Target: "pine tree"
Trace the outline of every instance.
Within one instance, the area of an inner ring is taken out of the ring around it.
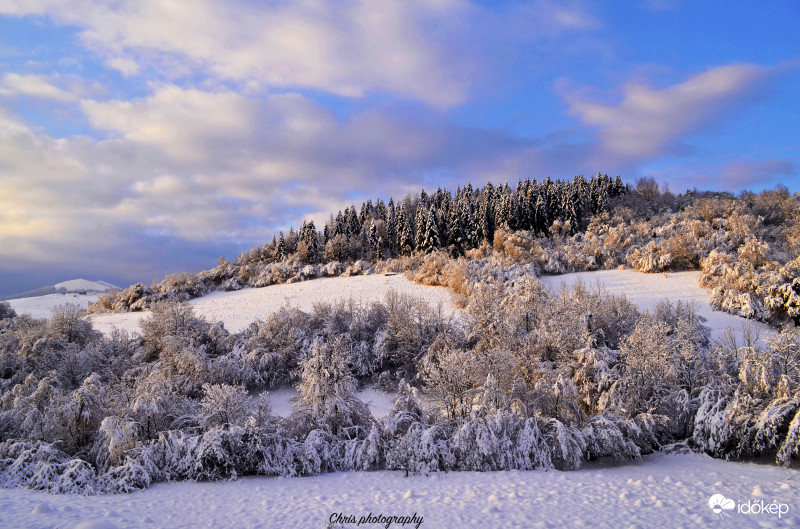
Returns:
[[[435,211],[433,205],[428,211],[427,217],[424,223],[424,228],[421,232],[422,235],[421,242],[418,246],[418,251],[425,253],[428,253],[436,249],[440,246],[439,236],[437,226]]]
[[[387,221],[387,207],[382,199],[378,199],[375,209],[375,217],[381,220]]]
[[[400,254],[404,256],[411,255],[415,248],[414,241],[412,234],[411,227],[407,212],[406,205],[402,204],[398,218],[397,239],[397,247]]]
[[[377,231],[376,225],[374,219],[370,222],[369,235],[369,240],[371,252],[373,258],[376,262],[380,260],[379,255],[380,251],[379,244],[379,237]]]
[[[351,205],[349,209],[346,209],[345,214],[345,236],[348,238],[354,237],[359,235],[361,230],[361,225],[354,205]]]
[[[319,251],[316,228],[312,219],[308,224],[304,224],[303,230],[301,233],[301,239],[308,251],[308,262],[313,264],[317,262],[319,258]]]
[[[426,224],[429,212],[427,204],[421,200],[417,204],[415,219],[416,241],[415,241],[417,250],[422,250],[424,243],[426,228],[427,228]]]
[[[620,196],[625,193],[626,188],[620,176],[617,175],[614,182],[613,188],[613,192],[610,196],[615,197]]]
[[[346,235],[347,231],[345,217],[340,210],[337,214],[333,234],[333,238],[337,235]]]
[[[288,255],[295,252],[297,248],[297,244],[298,240],[297,234],[291,225],[286,239],[286,249]]]
[[[388,246],[390,253],[395,254],[399,251],[396,244],[398,239],[397,232],[398,231],[397,220],[394,204],[391,198],[390,199],[387,208],[386,229],[388,241]]]
[[[282,231],[280,231],[279,237],[275,254],[276,261],[281,261],[285,259],[286,255],[286,248],[284,236]]]

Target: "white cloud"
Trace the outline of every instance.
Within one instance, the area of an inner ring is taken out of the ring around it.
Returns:
[[[598,136],[608,154],[625,158],[634,159],[662,154],[670,150],[676,141],[708,125],[727,111],[772,74],[773,70],[749,64],[734,64],[710,69],[683,82],[664,88],[656,88],[640,84],[630,84],[623,87],[623,100],[617,105],[604,104],[573,94],[566,96],[572,114],[577,115],[583,123],[598,128]]]
[[[157,0],[122,0],[110,3],[96,0],[0,0],[0,14],[45,16],[56,23],[77,27],[83,43],[104,58],[108,66],[130,77],[145,70],[157,72],[169,79],[194,76],[201,72],[215,79],[285,89],[310,89],[348,97],[361,97],[370,93],[387,93],[417,100],[441,109],[463,103],[481,76],[476,73],[490,61],[484,50],[487,44],[552,37],[564,32],[597,28],[600,23],[578,2],[534,1],[492,9],[482,8],[467,0],[348,0],[336,3],[325,0],[280,1],[265,3],[242,0],[198,0],[190,2],[165,2]]]
[[[22,75],[15,73],[6,73],[0,81],[0,95],[9,96],[24,96],[68,102],[76,101],[76,97],[71,93],[55,86],[47,76],[39,75]]]
[[[668,184],[675,192],[698,187],[703,190],[712,190],[725,191],[758,190],[771,187],[782,182],[791,182],[796,176],[797,170],[796,163],[789,159],[756,159],[733,157],[728,156],[722,161],[684,162],[644,172],[644,176],[653,177],[657,182]]]
[[[116,57],[109,59],[107,63],[109,67],[120,72],[127,77],[133,76],[139,72],[140,68],[139,64],[133,59],[125,57]]]
[[[163,84],[148,97],[127,101],[82,101],[80,105],[92,125],[108,130],[110,138],[98,141],[85,137],[54,138],[33,131],[22,122],[5,117],[0,123],[0,208],[4,229],[0,234],[0,254],[8,258],[55,262],[70,259],[79,263],[86,255],[120,243],[134,231],[211,244],[223,242],[260,243],[278,227],[297,225],[308,215],[319,221],[353,201],[352,195],[400,197],[423,186],[431,171],[476,183],[489,177],[508,181],[531,173],[532,167],[543,159],[541,150],[498,134],[460,128],[430,114],[409,112],[407,108],[373,110],[344,119],[299,94],[275,94],[259,98],[243,96],[229,91],[206,91]],[[446,178],[436,184],[450,185]]]
[[[467,80],[447,69],[447,51],[426,28],[449,26],[468,5],[460,0],[356,0],[335,3],[319,0],[262,4],[253,2],[200,0],[185,3],[144,0],[113,2],[17,2],[12,0],[0,3],[0,12],[17,15],[33,14],[46,15],[58,22],[82,28],[81,39],[97,52],[108,56],[108,65],[131,76],[144,64],[173,66],[172,57],[179,57],[219,78],[246,82],[255,79],[273,87],[315,89],[344,96],[359,97],[370,91],[384,91],[419,99],[435,106],[449,106],[464,101]]]
[[[258,112],[256,103],[230,91],[214,93],[168,85],[160,88],[151,97],[129,101],[118,101],[102,102],[91,100],[82,101],[81,106],[92,125],[99,129],[111,130],[136,143],[158,146],[174,157],[198,164],[205,164],[214,151],[207,148],[211,144],[228,144],[246,141],[256,133],[253,113]]]
[[[725,189],[731,189],[735,190],[748,188],[757,185],[771,184],[777,177],[794,175],[795,171],[794,163],[789,160],[780,159],[772,160],[747,160],[732,162],[724,165],[719,171],[718,183]]]

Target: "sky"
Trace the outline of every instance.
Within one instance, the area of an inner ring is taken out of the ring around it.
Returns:
[[[795,0],[758,2],[667,0],[596,2],[569,1],[369,0],[354,1],[146,0],[0,0],[0,297],[77,277],[126,284],[214,266],[219,256],[231,257],[306,219],[325,220],[330,213],[367,198],[398,198],[420,190],[550,177],[564,179],[601,172],[632,182],[648,176],[673,190],[760,190],[781,185],[800,191],[800,3]]]

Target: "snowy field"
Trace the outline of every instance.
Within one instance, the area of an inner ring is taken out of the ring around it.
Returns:
[[[263,319],[286,305],[309,312],[316,303],[351,299],[364,303],[383,300],[390,290],[423,299],[436,308],[439,304],[446,315],[456,314],[458,310],[453,305],[450,293],[445,288],[425,286],[408,280],[402,275],[367,275],[350,277],[322,278],[298,283],[277,285],[255,289],[251,288],[230,292],[215,292],[189,301],[196,313],[210,321],[222,321],[230,332],[239,332],[256,319]],[[701,288],[697,283],[701,272],[683,272],[664,274],[645,274],[630,270],[614,270],[576,273],[554,276],[541,276],[541,281],[555,292],[563,285],[570,286],[581,280],[589,290],[601,287],[611,294],[623,294],[642,311],[653,308],[661,300],[693,302],[698,305],[700,314],[705,317],[715,339],[720,337],[726,328],[732,328],[740,337],[742,326],[751,326],[764,336],[771,332],[768,325],[711,309],[709,305],[710,290]],[[53,308],[68,302],[85,309],[88,303],[96,300],[97,294],[52,294],[31,298],[25,298],[9,301],[14,310],[21,314],[30,314],[36,318],[49,318]],[[95,329],[108,334],[115,327],[133,332],[138,330],[140,320],[148,313],[110,313],[90,316]]]
[[[52,310],[58,306],[67,304],[74,305],[82,309],[86,309],[89,303],[94,303],[97,299],[99,292],[103,292],[117,287],[105,281],[91,281],[83,279],[67,280],[52,286],[56,289],[65,289],[60,292],[46,295],[7,300],[11,307],[20,315],[27,314],[34,318],[39,319],[44,318],[48,320],[51,316]]]
[[[712,309],[709,304],[711,290],[701,288],[698,283],[701,273],[694,271],[663,274],[647,274],[629,270],[613,270],[575,273],[555,276],[544,276],[540,278],[544,285],[556,292],[564,285],[570,287],[580,280],[590,290],[602,287],[609,293],[617,295],[623,294],[642,311],[653,308],[661,301],[667,299],[673,302],[681,301],[696,303],[699,308],[699,313],[707,319],[705,323],[711,330],[713,339],[718,339],[727,328],[732,328],[740,338],[742,326],[750,326],[764,336],[773,331],[766,324]]]
[[[356,396],[367,405],[371,413],[374,417],[379,419],[385,417],[393,406],[396,393],[388,393],[372,387],[366,387],[356,392]],[[269,402],[273,413],[281,417],[286,417],[291,413],[293,404],[291,399],[300,395],[294,387],[283,387],[268,392]]]
[[[467,472],[405,477],[402,472],[350,472],[300,478],[246,478],[235,481],[157,484],[146,490],[127,495],[82,497],[52,495],[20,489],[0,489],[0,528],[142,528],[312,528],[325,528],[333,514],[354,515],[356,519],[368,514],[390,516],[422,517],[420,528],[632,528],[765,528],[800,527],[800,472],[767,465],[725,462],[702,455],[648,455],[642,464],[608,468],[588,467],[576,472]],[[736,503],[718,518],[709,506],[709,498],[718,493]],[[785,514],[745,514],[738,511],[774,503]],[[377,529],[386,527],[385,523],[358,526]],[[345,523],[340,527],[355,528],[357,523]],[[389,527],[403,528],[399,522]]]
[[[264,319],[285,305],[309,312],[316,303],[352,299],[364,303],[384,300],[390,290],[417,298],[421,298],[434,307],[441,305],[444,312],[449,316],[455,312],[449,291],[445,288],[424,286],[408,280],[403,275],[375,275],[315,279],[298,283],[274,285],[262,288],[251,288],[229,292],[214,292],[189,302],[194,308],[195,314],[205,317],[209,321],[221,321],[230,332],[240,332],[256,319]],[[115,327],[133,332],[138,330],[140,320],[145,317],[147,313],[111,313],[96,315],[91,317],[95,329],[108,333]]]
[[[82,309],[87,309],[88,303],[97,301],[98,294],[86,294],[68,293],[66,294],[50,294],[42,296],[15,299],[7,301],[14,310],[19,315],[27,314],[34,318],[39,319],[43,318],[50,319],[52,310],[58,306],[68,304],[75,305]]]

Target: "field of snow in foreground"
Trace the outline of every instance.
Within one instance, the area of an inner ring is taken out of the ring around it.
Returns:
[[[705,323],[711,330],[713,339],[718,339],[727,328],[732,328],[740,338],[742,326],[751,326],[759,331],[762,337],[771,332],[771,328],[766,324],[712,309],[709,304],[711,290],[701,288],[698,284],[700,273],[692,271],[663,274],[650,274],[640,273],[633,270],[614,270],[574,273],[556,276],[544,276],[540,278],[544,285],[557,292],[563,284],[570,287],[580,280],[590,290],[597,287],[598,281],[608,293],[618,295],[623,294],[642,311],[654,308],[660,301],[668,299],[674,303],[678,301],[693,302],[699,306],[699,313],[707,319]]]
[[[421,528],[644,528],[718,527],[727,529],[749,527],[800,527],[800,472],[773,466],[720,461],[699,454],[683,455],[654,455],[645,458],[643,464],[609,468],[588,468],[573,472],[467,472],[405,477],[402,472],[350,472],[300,478],[251,477],[235,481],[157,484],[146,490],[127,495],[83,497],[50,495],[23,489],[0,489],[0,527],[33,528],[229,528],[325,528],[332,514],[354,515],[422,516]],[[783,506],[784,514],[744,514],[737,511],[747,505],[770,505],[774,501]],[[736,503],[718,520],[709,505],[711,495],[720,494]],[[377,529],[385,527],[385,523],[358,526]],[[402,528],[402,524],[394,523],[389,527]],[[341,526],[356,528],[356,523]]]
[[[38,319],[44,318],[48,320],[51,316],[52,310],[58,306],[68,304],[75,305],[82,309],[87,309],[89,301],[93,303],[97,300],[98,294],[84,294],[70,293],[62,294],[50,294],[42,296],[15,299],[7,301],[18,315],[28,314],[32,317]]]
[[[256,319],[264,319],[285,305],[309,312],[316,303],[351,299],[366,303],[384,300],[390,290],[424,300],[435,308],[441,303],[444,313],[449,315],[455,312],[449,291],[442,287],[425,286],[408,280],[402,275],[385,276],[376,274],[362,276],[322,278],[297,283],[274,285],[262,288],[250,288],[229,292],[215,292],[190,301],[196,315],[205,317],[209,321],[222,321],[229,332],[240,332]],[[91,318],[95,329],[108,334],[115,327],[133,332],[138,330],[139,322],[147,313],[111,313],[96,315]]]

